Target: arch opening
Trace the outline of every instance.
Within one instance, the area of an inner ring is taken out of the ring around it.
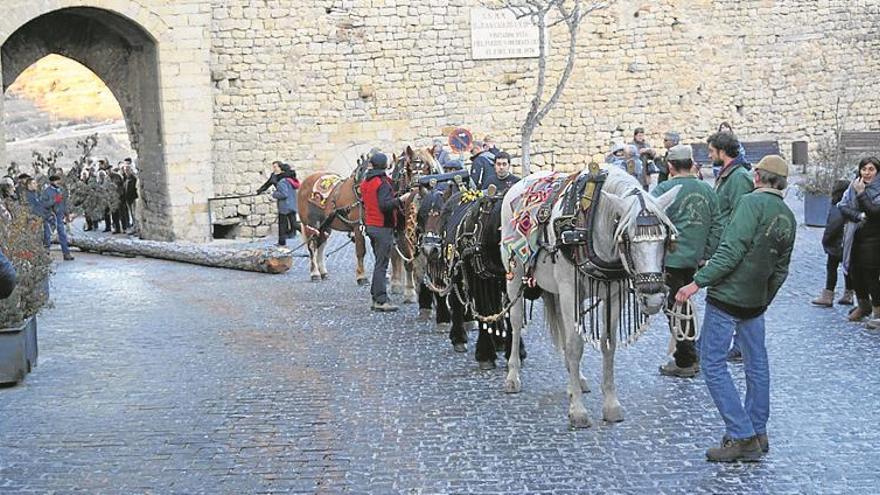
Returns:
[[[58,10],[41,15],[24,24],[9,36],[0,49],[4,98],[8,89],[27,68],[51,55],[57,55],[75,61],[89,70],[106,85],[119,107],[132,153],[137,158],[139,174],[140,237],[161,240],[174,240],[172,219],[169,209],[168,187],[161,129],[161,109],[159,89],[159,70],[156,41],[146,30],[130,19],[109,11],[88,7],[73,7]]]

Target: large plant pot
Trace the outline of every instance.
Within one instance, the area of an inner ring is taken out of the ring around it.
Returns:
[[[816,195],[807,193],[804,198],[804,208],[805,222],[807,226],[822,227],[826,225],[828,213],[831,206],[831,199],[829,195]]]
[[[31,318],[17,327],[5,328],[0,328],[0,384],[16,383],[22,380],[37,364],[38,349],[37,342],[37,327],[36,318]]]

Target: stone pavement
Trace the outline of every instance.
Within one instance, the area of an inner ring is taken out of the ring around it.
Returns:
[[[514,396],[503,394],[504,366],[490,372],[479,372],[471,355],[454,354],[445,336],[415,321],[416,307],[406,306],[398,314],[370,314],[368,289],[355,286],[350,245],[329,260],[333,279],[317,285],[308,281],[306,259],[297,259],[292,272],[277,277],[150,260],[78,254],[75,263],[59,263],[52,283],[55,306],[40,317],[40,363],[20,386],[0,390],[0,493],[853,493],[877,493],[880,462],[880,336],[844,321],[845,308],[819,309],[807,304],[823,282],[824,259],[819,246],[821,229],[800,228],[792,274],[767,317],[772,380],[771,453],[758,465],[720,465],[704,462],[704,450],[722,437],[722,424],[700,379],[676,380],[658,375],[668,336],[660,319],[635,345],[618,353],[617,384],[627,420],[614,426],[600,423],[599,354],[588,350],[583,367],[594,391],[585,399],[595,424],[590,430],[569,430],[563,366],[544,333],[539,306],[526,338],[529,354],[523,373],[523,392]]]

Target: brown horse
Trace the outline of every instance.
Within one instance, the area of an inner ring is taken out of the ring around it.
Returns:
[[[297,199],[298,208],[301,219],[302,233],[309,252],[311,281],[320,281],[328,278],[325,262],[324,249],[331,230],[349,233],[354,242],[357,260],[355,275],[358,285],[366,285],[368,281],[364,268],[363,260],[366,253],[366,244],[361,228],[361,202],[359,185],[368,168],[369,156],[362,155],[355,170],[346,178],[330,172],[322,171],[311,174],[303,181]]]
[[[420,199],[420,195],[413,195],[403,206],[403,213],[404,221],[402,230],[398,231],[392,252],[391,261],[392,272],[391,281],[391,293],[404,294],[404,303],[413,303],[417,301],[416,282],[414,276],[413,263],[420,253],[416,231],[417,217]],[[409,145],[399,157],[395,157],[395,165],[391,176],[400,193],[418,184],[419,178],[425,175],[443,173],[440,165],[434,158],[430,149],[412,149]]]

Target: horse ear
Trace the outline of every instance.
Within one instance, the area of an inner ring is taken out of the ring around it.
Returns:
[[[411,158],[414,156],[414,152],[410,145],[407,145],[406,150],[406,155]]]
[[[667,208],[673,204],[682,186],[681,185],[677,185],[656,199],[656,202],[661,210],[665,211]]]
[[[603,190],[601,193],[603,199],[609,201],[613,209],[618,215],[622,215],[626,210],[626,206],[625,202],[623,198],[617,195]]]

